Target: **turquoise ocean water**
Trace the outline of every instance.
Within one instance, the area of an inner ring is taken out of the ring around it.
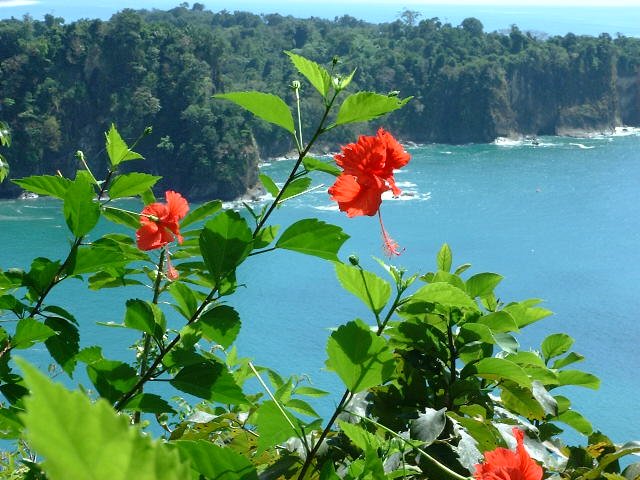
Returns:
[[[404,194],[398,199],[384,201],[382,209],[386,227],[405,250],[395,263],[413,273],[433,270],[435,253],[445,241],[452,247],[455,264],[473,263],[472,272],[493,271],[506,277],[496,291],[504,302],[540,297],[555,315],[527,329],[520,339],[522,348],[535,348],[548,333],[567,332],[577,340],[573,348],[588,358],[576,367],[597,374],[602,380],[601,390],[574,389],[567,392],[577,408],[617,442],[640,437],[639,384],[640,296],[640,134],[626,136],[577,139],[544,136],[537,147],[525,142],[459,146],[433,145],[411,148],[412,162],[395,176]],[[341,386],[334,376],[323,369],[328,329],[357,317],[369,318],[358,300],[340,289],[329,262],[288,252],[275,252],[250,258],[237,275],[240,282],[246,284],[233,299],[233,305],[240,313],[244,325],[238,341],[239,353],[285,373],[308,374],[315,385],[333,392],[318,408],[325,414],[339,398]],[[33,253],[52,258],[63,255],[68,247],[68,236],[58,202],[46,199],[0,202],[0,268],[26,266]],[[98,342],[106,343],[106,355],[120,356],[133,339],[126,331],[96,326],[95,322],[123,321],[125,292],[113,289],[86,293],[80,281],[72,280],[51,297],[75,313],[88,332],[82,339],[83,347]],[[312,193],[293,199],[275,214],[273,222],[286,226],[301,218],[314,217],[342,226],[351,236],[343,248],[342,258],[356,253],[367,268],[378,268],[372,257],[383,257],[377,218],[348,218],[336,210],[323,187]],[[282,179],[292,160],[268,162],[261,168],[276,179]],[[130,297],[151,298],[143,288],[128,292]],[[45,354],[35,353],[33,359],[46,369]]]

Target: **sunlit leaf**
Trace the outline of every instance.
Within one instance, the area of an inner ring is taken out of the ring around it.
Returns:
[[[342,245],[349,237],[340,227],[326,223],[316,219],[304,219],[295,223],[286,229],[276,243],[276,247],[295,251],[329,260],[338,261],[337,253]]]
[[[376,313],[380,313],[390,298],[391,292],[391,286],[381,278],[373,273],[353,266],[341,263],[336,263],[335,268],[337,276],[343,288],[356,296],[370,309]]]
[[[18,320],[15,333],[11,341],[13,348],[18,349],[26,349],[32,346],[36,343],[42,342],[57,333],[54,330],[48,326],[32,318],[26,318]]]
[[[294,426],[297,422],[296,417],[285,411],[290,422],[285,419],[281,411],[273,401],[269,400],[262,403],[258,409],[256,422],[259,435],[258,444],[258,450],[263,451],[268,448],[284,442],[290,438],[297,435],[295,429],[291,427],[290,421]]]
[[[185,228],[216,213],[222,208],[222,202],[218,200],[214,200],[205,203],[199,206],[193,210],[188,213],[180,223],[181,228]]]
[[[357,393],[370,387],[383,384],[391,377],[395,368],[393,353],[384,339],[374,334],[362,320],[357,320],[341,326],[331,334],[327,344],[327,350],[328,358],[326,362],[326,366],[337,373],[347,388],[353,393]]]
[[[116,176],[110,184],[108,192],[110,198],[113,199],[125,197],[130,197],[142,194],[146,190],[154,186],[161,177],[143,173],[134,172]]]
[[[75,181],[71,183],[66,192],[64,199],[64,214],[66,222],[71,232],[77,237],[83,236],[90,232],[98,222],[100,215],[100,208],[98,203],[94,201],[95,193],[94,186],[82,177],[77,177]]]
[[[112,168],[114,168],[124,161],[143,159],[141,155],[135,152],[131,151],[118,132],[114,124],[112,124],[109,130],[106,134],[106,141],[105,146],[110,162]]]
[[[450,272],[452,261],[452,253],[449,245],[445,243],[441,248],[438,253],[436,259],[436,264],[439,270],[446,272]]]
[[[72,182],[71,180],[60,176],[42,175],[38,176],[32,176],[20,179],[14,179],[11,181],[24,189],[41,195],[46,195],[61,199],[65,199],[66,192]]]
[[[244,108],[263,120],[281,127],[293,134],[295,133],[295,129],[293,117],[289,108],[285,102],[278,96],[271,94],[253,91],[245,92],[233,92],[214,95],[214,98],[226,99]]]
[[[204,313],[195,325],[195,326],[202,334],[204,338],[217,343],[226,349],[234,342],[241,328],[241,323],[239,314],[233,307],[226,305],[219,305]]]
[[[574,339],[569,335],[562,333],[558,333],[547,336],[542,343],[541,347],[543,355],[546,361],[558,356],[562,355],[568,351],[574,343]]]
[[[411,98],[400,99],[399,97],[383,95],[371,92],[360,92],[349,95],[344,101],[340,108],[334,124],[339,125],[349,123],[369,121],[398,109],[405,105]]]
[[[127,416],[117,415],[106,401],[100,400],[93,404],[85,395],[77,391],[70,392],[60,385],[54,383],[32,366],[21,360],[19,364],[24,373],[25,381],[32,394],[25,400],[26,413],[21,417],[26,426],[26,437],[30,446],[44,458],[43,469],[50,480],[88,479],[95,480],[183,480],[191,477],[188,464],[181,462],[177,453],[159,441],[153,441],[150,436],[131,426]]]
[[[177,446],[181,457],[185,463],[190,463],[194,474],[198,479],[201,476],[211,479],[222,480],[258,480],[258,476],[255,468],[249,460],[229,447],[224,448],[209,441],[192,441],[180,440],[172,443]]]
[[[467,280],[466,285],[468,295],[473,298],[486,296],[492,293],[496,286],[500,283],[503,278],[501,275],[488,272],[487,272],[474,275]]]
[[[288,55],[296,68],[302,75],[304,75],[311,84],[324,97],[326,97],[331,85],[331,79],[327,70],[315,62],[289,51],[283,52]]]
[[[188,365],[181,369],[170,382],[177,389],[209,401],[233,404],[246,404],[247,400],[239,386],[236,383],[232,375],[227,371],[227,367],[219,361],[208,360],[203,362]]]
[[[199,241],[200,249],[205,263],[214,280],[220,279],[233,271],[247,256],[251,250],[252,244],[252,233],[247,224],[246,220],[236,212],[228,210],[217,215],[206,223],[200,235]]]

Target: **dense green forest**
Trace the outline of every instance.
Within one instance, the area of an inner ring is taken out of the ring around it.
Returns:
[[[256,168],[258,156],[280,155],[294,148],[292,142],[274,127],[252,119],[231,104],[211,99],[214,93],[247,89],[275,92],[288,99],[293,99],[288,85],[297,78],[284,50],[290,50],[329,66],[336,55],[343,74],[357,66],[356,87],[385,93],[398,90],[402,96],[415,97],[401,112],[385,119],[385,126],[404,141],[453,143],[488,142],[499,136],[522,134],[538,135],[607,130],[617,125],[640,125],[640,39],[602,35],[594,37],[572,35],[540,39],[513,26],[508,33],[485,33],[481,21],[471,17],[456,26],[433,19],[421,19],[408,10],[392,23],[370,24],[345,15],[332,21],[224,11],[214,14],[197,3],[166,11],[123,10],[108,21],[85,20],[69,23],[48,14],[42,22],[27,18],[0,21],[0,119],[10,125],[12,148],[3,152],[11,166],[11,176],[72,171],[77,163],[75,152],[81,148],[89,162],[100,166],[104,133],[112,121],[131,143],[150,125],[154,131],[135,146],[146,158],[151,173],[164,175],[166,182],[192,199],[215,197],[229,199],[240,195],[257,180]],[[336,143],[363,133],[358,126],[329,138],[327,150],[337,150]],[[311,113],[322,107],[309,90],[304,108]],[[1,196],[15,196],[19,190],[7,181],[0,186]]]

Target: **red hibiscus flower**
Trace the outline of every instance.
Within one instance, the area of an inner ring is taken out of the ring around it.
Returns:
[[[477,480],[541,480],[543,476],[543,470],[529,455],[523,445],[524,433],[520,430],[514,427],[513,432],[517,442],[516,451],[503,448],[498,448],[484,454],[485,460],[484,462],[475,466],[474,478]]]
[[[165,192],[166,204],[157,202],[145,206],[140,215],[140,221],[141,225],[136,233],[136,237],[138,248],[146,251],[161,248],[176,239],[181,244],[184,238],[180,235],[178,222],[185,216],[189,209],[188,202],[180,194],[173,191]]]
[[[384,228],[380,214],[380,207],[382,200],[382,193],[389,190],[397,197],[402,191],[396,186],[393,171],[407,164],[411,157],[391,134],[380,128],[375,136],[360,136],[357,142],[342,147],[342,151],[334,156],[337,165],[343,168],[343,172],[328,191],[332,199],[337,202],[340,210],[346,212],[349,217],[365,215],[372,216],[377,213],[380,219],[385,250],[390,255],[399,255],[398,245],[389,236]]]

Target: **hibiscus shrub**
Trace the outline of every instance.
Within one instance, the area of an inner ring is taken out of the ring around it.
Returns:
[[[338,253],[349,236],[339,227],[312,218],[302,219],[282,229],[270,222],[274,209],[311,188],[310,171],[322,172],[335,178],[327,193],[348,216],[379,215],[385,248],[390,257],[402,251],[383,228],[380,213],[383,191],[399,194],[392,172],[410,162],[410,154],[384,129],[344,146],[331,162],[308,156],[320,135],[343,124],[373,120],[402,107],[409,100],[370,92],[345,93],[354,74],[342,76],[296,54],[288,53],[294,65],[320,96],[326,109],[308,143],[303,143],[300,104],[296,104],[298,122],[280,97],[258,92],[236,92],[217,95],[290,132],[299,155],[281,188],[265,174],[260,177],[273,199],[265,205],[247,205],[243,212],[226,209],[216,200],[193,207],[177,192],[167,191],[159,202],[151,191],[159,177],[140,173],[120,173],[121,163],[142,159],[112,126],[106,136],[107,176],[99,182],[78,153],[81,167],[74,178],[44,175],[15,180],[24,189],[59,199],[70,236],[70,248],[64,259],[35,258],[28,269],[10,268],[0,271],[0,311],[14,326],[0,329],[0,391],[4,398],[0,414],[2,438],[16,441],[16,449],[2,454],[4,478],[95,479],[376,479],[380,478],[537,480],[552,477],[575,479],[637,479],[640,465],[634,463],[621,472],[619,458],[640,451],[640,444],[615,445],[573,408],[561,388],[570,385],[597,387],[598,378],[570,367],[584,357],[572,351],[573,338],[563,333],[548,335],[537,352],[520,350],[516,336],[521,330],[551,314],[534,300],[502,303],[493,292],[503,278],[493,272],[468,273],[468,263],[453,269],[451,249],[445,244],[437,254],[434,271],[411,274],[380,261],[380,274],[364,269],[355,255],[341,261]],[[321,419],[310,402],[326,394],[297,377],[286,378],[239,355],[234,344],[242,325],[234,304],[234,291],[247,280],[237,269],[242,263],[277,249],[332,261],[339,284],[368,308],[371,320],[349,320],[328,335],[326,365],[344,383],[344,391],[330,419]],[[51,304],[51,292],[68,279],[83,279],[92,290],[148,285],[149,299],[133,298],[126,301],[124,319],[110,323],[140,334],[133,351],[125,344],[117,358],[107,358],[100,344],[80,349],[80,340],[89,319],[75,319],[74,306],[83,299],[69,298],[62,304]],[[44,349],[71,391],[13,353],[19,349],[30,362],[41,363]],[[567,448],[559,435],[568,427],[588,436],[589,446]],[[118,225],[119,232],[96,236],[95,229],[101,218]],[[300,82],[293,83],[296,100],[300,98]]]

